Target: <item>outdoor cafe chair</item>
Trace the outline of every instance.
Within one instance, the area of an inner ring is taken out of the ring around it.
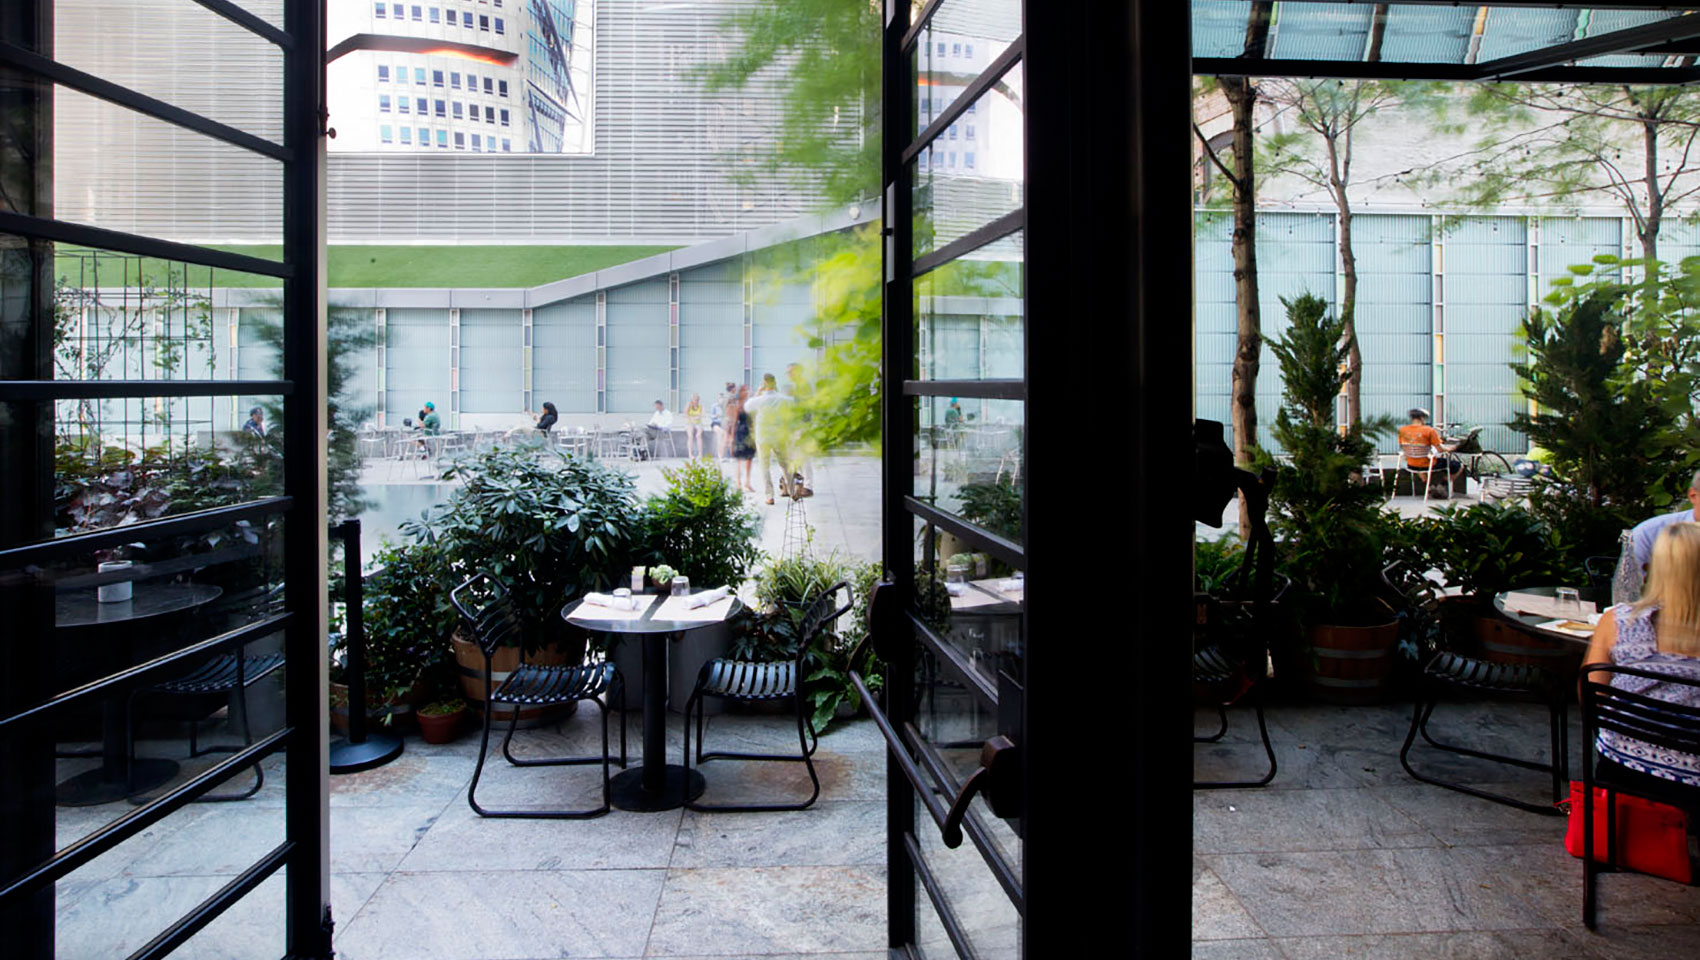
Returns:
[[[1267,679],[1266,658],[1262,629],[1267,625],[1258,621],[1250,602],[1232,598],[1220,600],[1207,594],[1195,594],[1202,636],[1193,656],[1193,681],[1195,702],[1214,707],[1220,720],[1216,733],[1193,737],[1195,743],[1218,743],[1229,732],[1227,708],[1244,702],[1252,707],[1268,764],[1266,772],[1255,780],[1194,780],[1193,789],[1251,788],[1267,786],[1277,774],[1277,759],[1270,740],[1264,712],[1262,690]],[[1276,589],[1269,606],[1279,603],[1291,582],[1282,577],[1283,583]]]
[[[624,680],[612,662],[588,659],[577,665],[549,665],[522,663],[497,685],[491,661],[499,646],[520,644],[522,629],[509,590],[496,578],[482,569],[451,591],[451,601],[483,656],[486,695],[483,728],[477,763],[467,794],[470,808],[482,817],[505,818],[580,819],[601,816],[611,809],[608,700],[624,703]],[[511,765],[521,767],[602,764],[602,803],[597,807],[577,810],[487,809],[475,799],[487,756],[490,732],[498,705],[510,706],[508,728],[502,742],[502,753]],[[521,708],[562,706],[582,701],[594,702],[601,714],[602,749],[600,755],[535,758],[518,758],[510,751]],[[626,713],[621,714],[619,767],[627,766]]]
[[[1427,444],[1414,444],[1400,443],[1399,448],[1398,467],[1389,501],[1397,494],[1399,475],[1408,474],[1413,478],[1413,485],[1416,477],[1421,476],[1424,480],[1423,503],[1428,502],[1432,486],[1432,480],[1437,467],[1441,467],[1443,478],[1447,485],[1447,498],[1451,499],[1450,473],[1444,468],[1441,454],[1437,449]],[[1413,459],[1427,459],[1428,463],[1426,467],[1413,467],[1410,462]]]
[[[805,698],[799,693],[806,655],[820,633],[851,608],[850,599],[837,606],[839,593],[850,594],[847,582],[839,581],[813,600],[805,612],[795,657],[781,661],[746,661],[718,658],[704,662],[685,708],[684,764],[687,770],[686,783],[691,782],[688,772],[692,762],[691,726],[694,709],[697,735],[695,761],[700,767],[707,760],[726,759],[761,761],[802,761],[814,788],[806,801],[790,803],[706,804],[687,798],[685,805],[692,810],[762,812],[800,810],[811,806],[820,794],[820,782],[811,758],[819,742],[806,714]],[[704,706],[706,696],[749,702],[791,699],[794,704],[800,755],[704,751]]]
[[[1619,858],[1617,796],[1621,792],[1686,810],[1690,832],[1700,813],[1700,788],[1647,776],[1625,784],[1610,775],[1600,778],[1594,764],[1595,739],[1602,730],[1678,753],[1700,754],[1700,708],[1625,690],[1610,685],[1614,675],[1656,680],[1670,685],[1700,688],[1700,683],[1668,673],[1611,664],[1590,664],[1583,668],[1579,699],[1583,733],[1582,824],[1594,825],[1595,786],[1605,788],[1607,801],[1606,864],[1594,862],[1595,830],[1583,829],[1583,921],[1588,930],[1596,929],[1597,877],[1601,871],[1613,870]]]
[[[1557,815],[1555,804],[1568,795],[1568,695],[1560,676],[1536,666],[1490,660],[1478,656],[1472,641],[1459,636],[1464,630],[1443,613],[1438,585],[1400,562],[1383,569],[1383,582],[1404,601],[1401,630],[1428,659],[1422,669],[1412,717],[1399,757],[1402,768],[1418,781],[1544,815]],[[1549,761],[1544,763],[1439,741],[1431,733],[1428,726],[1439,703],[1451,694],[1537,704],[1546,708],[1549,719]],[[1413,765],[1411,756],[1419,734],[1427,748],[1550,774],[1553,799],[1545,802],[1533,802],[1425,774]]]

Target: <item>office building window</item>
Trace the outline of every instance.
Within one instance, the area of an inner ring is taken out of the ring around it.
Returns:
[[[430,23],[435,24],[440,23],[440,13],[439,9],[435,7],[431,7],[428,11]]]
[[[405,96],[396,98],[396,107],[398,112],[404,114],[409,113],[410,98]]]
[[[487,95],[492,95],[494,90],[492,78],[486,75],[483,79],[483,92]]]
[[[432,78],[433,86],[441,89],[444,85],[444,71],[440,70],[432,70]]]
[[[437,117],[446,117],[446,100],[438,99],[434,101],[434,112]]]
[[[414,82],[418,85],[426,85],[426,72],[425,68],[414,68]]]
[[[393,3],[391,6],[391,14],[393,19],[401,20],[405,18],[404,5],[400,3]]]
[[[456,149],[465,149],[465,134],[458,131],[454,133],[454,144]]]
[[[389,82],[390,78],[389,67],[386,65],[378,65],[377,70],[377,78],[379,83]]]
[[[975,153],[972,151],[966,151],[963,156],[964,166],[967,169],[974,169],[975,165]]]
[[[455,119],[463,119],[463,105],[459,100],[452,103],[452,111]]]
[[[503,152],[511,152],[511,140],[507,138],[502,138],[502,148]]]
[[[471,134],[471,149],[475,152],[482,152],[482,143],[481,136],[477,134]]]
[[[957,140],[957,124],[952,124],[948,129],[947,138],[950,140]]]
[[[480,30],[484,32],[490,32],[490,21],[488,15],[481,15],[478,17]]]
[[[406,84],[408,81],[408,72],[406,66],[397,66],[395,69],[395,81],[399,84]]]
[[[966,113],[971,116],[976,113],[977,105],[977,101],[971,104],[967,109]]]
[[[499,96],[504,97],[508,97],[509,93],[508,88],[508,81],[502,80],[498,82]]]
[[[441,148],[448,148],[447,130],[438,129],[436,132],[437,147]]]
[[[476,93],[478,85],[476,75],[467,72],[466,77],[466,89],[470,92]]]
[[[502,126],[510,126],[510,111],[507,109],[500,109],[500,121]]]
[[[379,95],[379,110],[383,113],[387,113],[391,111],[391,97],[388,95]]]
[[[964,140],[975,140],[976,134],[975,125],[970,123],[965,125],[964,132]]]
[[[457,90],[461,89],[461,75],[457,72],[450,72],[450,84],[453,89]]]
[[[380,18],[386,18],[386,5],[383,3],[375,3],[375,17]]]
[[[953,150],[946,153],[947,159],[946,167],[955,168],[957,161],[957,155]]]
[[[412,141],[412,128],[404,126],[399,129],[400,143],[404,145],[411,145]]]
[[[962,46],[959,42],[952,45],[952,57],[960,57],[962,54]]]
[[[416,112],[422,116],[429,114],[428,106],[428,102],[426,98],[416,98]]]
[[[392,131],[392,127],[386,124],[380,126],[380,141],[387,144],[393,142]]]
[[[429,130],[425,127],[419,127],[417,130],[419,147],[429,148],[430,144]]]
[[[964,56],[968,58],[972,58],[974,54],[973,49],[973,45],[970,43],[964,45]]]
[[[470,30],[474,25],[474,15],[470,12],[463,12],[462,19],[462,23],[463,27]]]
[[[499,35],[505,34],[505,26],[503,18],[498,17],[494,19],[494,24],[495,32]]]
[[[943,41],[936,44],[936,52],[937,56],[942,57],[946,54],[946,45]]]
[[[423,21],[423,7],[419,5],[412,5],[410,8],[411,19],[415,21]]]

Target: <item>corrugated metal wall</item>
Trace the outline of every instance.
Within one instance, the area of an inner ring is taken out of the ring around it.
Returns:
[[[1411,407],[1431,405],[1433,340],[1432,335],[1431,218],[1419,216],[1353,216],[1353,245],[1359,276],[1355,314],[1363,366],[1361,405],[1364,418],[1389,415],[1402,424]],[[1380,440],[1380,450],[1389,453],[1397,451],[1397,437],[1390,434]]]
[[[445,428],[454,425],[449,407],[450,367],[448,311],[444,309],[406,308],[389,308],[386,312],[386,388],[384,400],[388,424],[400,424],[403,418],[415,417],[426,402],[433,402]]]
[[[671,388],[671,368],[669,330],[669,284],[666,276],[607,291],[607,412],[650,412],[655,399],[668,400]]]
[[[545,401],[554,402],[560,412],[594,412],[596,408],[596,306],[594,295],[537,307],[533,312],[533,388],[537,409]]]
[[[1449,421],[1484,425],[1481,441],[1486,447],[1502,451],[1527,449],[1525,439],[1504,426],[1518,410],[1527,409],[1508,366],[1519,353],[1516,333],[1528,308],[1528,256],[1526,219],[1518,217],[1467,217],[1443,234],[1443,283],[1444,377],[1441,386],[1447,400],[1442,416]]]
[[[510,413],[524,408],[523,369],[523,326],[521,310],[477,309],[461,309],[460,317],[459,387],[460,391],[459,410],[463,413]]]
[[[631,0],[600,0],[595,9],[596,154],[588,157],[439,155],[422,153],[330,154],[327,178],[328,231],[331,242],[414,243],[465,240],[552,242],[678,242],[727,235],[797,217],[816,203],[812,186],[778,174],[735,178],[735,171],[757,169],[780,139],[779,122],[786,81],[782,70],[768,70],[744,89],[708,94],[694,73],[701,64],[733,50],[721,25],[756,0],[702,0],[686,4]],[[56,202],[61,218],[185,241],[279,243],[281,177],[275,163],[72,92],[59,91],[56,109]],[[193,3],[140,0],[57,0],[56,54],[64,62],[263,136],[281,138],[281,88],[281,58],[276,48]],[[252,0],[243,6],[269,17],[281,6],[279,0]]]
[[[693,392],[701,395],[706,411],[722,392],[726,382],[743,383],[743,274],[741,261],[734,260],[682,272],[680,276],[680,376],[679,405],[681,410]]]

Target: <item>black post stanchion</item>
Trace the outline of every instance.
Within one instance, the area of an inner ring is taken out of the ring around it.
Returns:
[[[401,755],[404,746],[398,737],[382,733],[368,734],[365,704],[365,641],[363,627],[363,584],[360,553],[360,520],[348,519],[330,529],[331,536],[344,541],[346,660],[345,669],[348,691],[348,737],[333,740],[329,749],[329,769],[332,774],[353,773],[383,765]]]

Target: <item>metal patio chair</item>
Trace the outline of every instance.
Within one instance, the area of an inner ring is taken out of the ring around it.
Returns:
[[[1533,665],[1493,661],[1477,655],[1474,642],[1456,635],[1462,632],[1442,614],[1439,586],[1398,562],[1383,570],[1384,583],[1405,601],[1402,629],[1416,644],[1420,654],[1433,650],[1423,668],[1410,726],[1400,752],[1401,767],[1419,781],[1543,815],[1557,815],[1554,805],[1568,795],[1568,693],[1558,675]],[[1453,693],[1541,705],[1548,710],[1550,758],[1547,763],[1483,751],[1437,740],[1427,728],[1440,700]],[[1552,800],[1533,802],[1426,775],[1413,766],[1411,755],[1419,735],[1429,748],[1551,775]]]
[[[286,656],[280,652],[252,656],[241,652],[217,655],[183,676],[132,693],[130,699],[132,712],[136,698],[143,695],[191,697],[218,694],[228,696],[228,713],[233,727],[240,732],[240,745],[217,745],[200,748],[198,734],[201,720],[189,720],[189,758],[214,753],[236,753],[252,745],[252,735],[247,706],[247,689],[284,665]],[[247,789],[239,793],[205,794],[195,802],[227,802],[243,800],[253,796],[264,786],[264,773],[261,762],[252,764],[255,779]],[[132,760],[136,751],[133,737],[130,744]]]
[[[1423,500],[1426,505],[1430,497],[1433,476],[1440,461],[1440,455],[1437,449],[1427,444],[1409,444],[1401,443],[1394,483],[1389,501],[1397,494],[1398,476],[1407,474],[1411,476],[1414,484],[1415,478],[1421,476],[1424,480],[1424,489]],[[1442,469],[1443,478],[1447,484],[1447,499],[1451,499],[1450,473]],[[1410,461],[1414,459],[1428,459],[1427,467],[1412,467]]]
[[[1216,707],[1220,725],[1214,734],[1193,737],[1195,743],[1219,743],[1230,728],[1226,708],[1246,702],[1252,707],[1268,764],[1266,772],[1255,780],[1194,780],[1193,789],[1251,788],[1267,786],[1275,777],[1278,765],[1268,731],[1263,704],[1263,688],[1267,679],[1265,630],[1270,620],[1270,611],[1280,602],[1291,582],[1282,576],[1260,619],[1257,602],[1238,599],[1221,602],[1206,594],[1195,594],[1195,602],[1202,599],[1206,613],[1204,644],[1194,651],[1192,677],[1196,702]]]
[[[811,758],[819,743],[806,714],[804,698],[800,694],[804,657],[819,633],[850,609],[851,599],[835,607],[840,592],[849,593],[848,583],[839,581],[811,602],[806,612],[795,658],[781,661],[743,661],[719,658],[704,663],[685,709],[684,764],[688,774],[692,761],[691,728],[693,708],[697,734],[695,761],[699,766],[711,759],[728,759],[759,761],[802,761],[814,786],[810,797],[799,803],[705,804],[687,798],[685,805],[692,810],[764,812],[806,809],[820,794],[820,782]],[[800,755],[703,751],[705,696],[749,702],[790,698],[794,701]]]
[[[484,721],[477,763],[467,794],[469,806],[480,816],[498,818],[582,819],[605,815],[611,808],[611,790],[607,699],[624,703],[624,681],[613,663],[588,659],[577,665],[543,665],[522,663],[498,685],[494,682],[492,658],[498,647],[520,643],[521,626],[507,587],[486,571],[480,571],[451,591],[451,601],[483,655],[486,692]],[[475,796],[488,753],[490,731],[496,705],[511,705],[508,728],[502,742],[502,753],[509,763],[519,767],[602,764],[603,796],[601,806],[580,810],[491,810],[480,805]],[[513,756],[511,745],[521,708],[563,705],[582,701],[594,703],[601,712],[602,746],[600,756],[521,758]],[[627,766],[625,711],[621,715],[619,767]]]
[[[1583,830],[1583,918],[1586,929],[1596,928],[1597,876],[1602,870],[1614,870],[1618,858],[1616,796],[1621,792],[1685,809],[1692,833],[1695,820],[1700,817],[1700,788],[1673,781],[1664,782],[1650,776],[1631,783],[1619,783],[1613,778],[1598,779],[1593,754],[1596,736],[1601,729],[1678,753],[1700,754],[1700,709],[1612,687],[1613,676],[1638,677],[1686,687],[1700,687],[1700,682],[1667,673],[1610,664],[1593,664],[1583,667],[1579,698],[1583,733],[1583,823],[1589,827]],[[1594,786],[1607,789],[1607,865],[1594,861]]]

